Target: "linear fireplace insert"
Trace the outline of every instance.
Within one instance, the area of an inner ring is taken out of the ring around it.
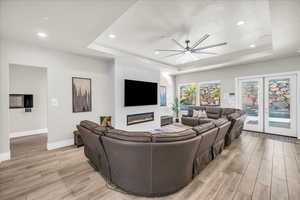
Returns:
[[[141,123],[152,121],[154,121],[154,112],[149,112],[147,113],[143,113],[127,115],[127,125],[131,125]]]

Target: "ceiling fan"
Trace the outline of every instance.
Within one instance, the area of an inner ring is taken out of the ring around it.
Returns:
[[[196,42],[190,47],[189,44],[190,44],[190,40],[185,40],[185,42],[186,46],[184,46],[177,41],[178,40],[172,39],[172,40],[176,45],[180,47],[180,49],[172,50],[157,49],[156,52],[176,52],[165,57],[165,58],[179,55],[188,53],[195,54],[202,54],[217,55],[217,54],[212,52],[202,51],[203,50],[219,46],[222,46],[227,44],[226,42],[210,45],[198,48],[196,48],[210,36],[209,34],[205,34],[203,37]]]

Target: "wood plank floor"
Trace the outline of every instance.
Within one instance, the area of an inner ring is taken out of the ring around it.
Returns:
[[[300,200],[300,145],[299,140],[276,136],[246,132],[244,132],[241,137],[237,140],[219,156],[204,169],[187,187],[176,193],[167,197],[153,198],[159,200],[191,200],[195,199],[200,200],[246,200],[250,199],[257,200],[283,200],[287,199],[292,200]],[[68,147],[50,151],[43,151],[37,154],[17,156],[11,160],[0,163],[0,200],[12,199],[17,200],[57,200],[64,199],[71,200],[76,199],[81,200],[94,199],[109,200],[131,200],[150,199],[125,194],[109,189],[103,179],[88,163],[83,153],[83,148]]]
[[[38,154],[42,152],[47,151],[47,134],[37,134],[39,135],[25,136],[21,137],[13,138],[10,139],[10,148],[11,156],[13,159],[18,158],[32,156]]]

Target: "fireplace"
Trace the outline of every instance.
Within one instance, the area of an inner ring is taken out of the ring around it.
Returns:
[[[128,127],[130,125],[141,123],[152,121],[154,121],[154,112],[150,112],[146,113],[143,113],[127,115],[127,123]]]

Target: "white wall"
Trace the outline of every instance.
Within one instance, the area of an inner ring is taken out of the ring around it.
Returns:
[[[221,103],[223,107],[235,107],[235,97],[229,97],[227,93],[235,92],[235,78],[245,76],[268,74],[284,72],[293,71],[300,71],[300,56],[296,57],[292,57],[264,62],[261,62],[252,64],[242,65],[230,67],[226,67],[208,71],[203,71],[186,74],[178,75],[176,77],[176,88],[180,84],[211,81],[217,80],[221,81],[221,88],[222,96]]]
[[[47,72],[46,68],[15,65],[10,65],[9,72],[9,94],[33,94],[33,105],[32,112],[25,112],[25,109],[10,109],[9,115],[9,119],[10,123],[9,130],[10,134],[12,133],[30,131],[38,130],[47,128]]]
[[[1,112],[0,115],[0,153],[9,152],[9,105],[8,101],[9,87],[9,65],[13,64],[29,66],[37,66],[47,68],[48,80],[48,142],[52,144],[63,141],[72,141],[72,131],[75,130],[76,126],[81,120],[86,119],[94,121],[99,121],[99,115],[112,115],[111,104],[112,100],[112,86],[113,82],[110,76],[109,62],[103,60],[66,53],[62,52],[14,42],[1,40],[0,43],[1,50],[0,81],[1,102],[0,107]],[[92,78],[92,112],[82,113],[72,113],[72,76]],[[58,106],[52,105],[52,99],[58,100]],[[63,143],[56,143],[58,145]]]
[[[166,115],[174,115],[173,110],[172,112],[171,107],[174,102],[176,96],[175,77],[165,72],[162,72],[160,75],[160,85],[162,86],[166,86],[167,92],[166,90],[167,98],[167,106],[161,106],[160,109],[160,114],[161,116]]]
[[[160,127],[160,111],[159,113],[160,105],[139,106],[129,107],[124,107],[124,79],[138,80],[140,81],[155,82],[159,84],[160,80],[160,71],[156,69],[152,69],[145,67],[143,63],[136,61],[129,61],[121,58],[115,59],[114,70],[114,78],[113,76],[114,82],[114,110],[115,108],[113,119],[115,127],[119,129],[139,131],[143,131],[152,130]],[[147,112],[154,112],[155,121],[153,121],[127,126],[127,115],[132,114],[145,113]],[[137,96],[138,99],[138,93]]]

